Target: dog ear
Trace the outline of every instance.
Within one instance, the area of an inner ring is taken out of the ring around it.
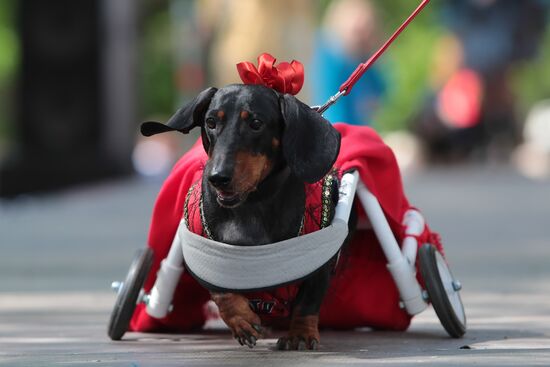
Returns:
[[[202,92],[191,101],[182,107],[168,120],[166,124],[154,121],[145,122],[141,124],[141,133],[145,136],[151,136],[160,133],[171,131],[178,131],[186,134],[195,127],[200,126],[202,127],[204,122],[204,116],[212,98],[217,91],[217,88],[211,87]]]
[[[290,168],[296,176],[310,183],[317,182],[331,169],[339,153],[341,137],[339,132],[321,115],[291,95],[286,94],[279,97],[281,111],[285,125],[282,141],[283,154]]]

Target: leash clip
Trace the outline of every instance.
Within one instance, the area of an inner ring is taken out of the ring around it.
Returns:
[[[320,114],[322,114],[331,106],[336,103],[337,100],[342,96],[346,94],[346,89],[339,91],[334,95],[330,97],[328,101],[324,104],[320,106],[312,106],[311,108]]]

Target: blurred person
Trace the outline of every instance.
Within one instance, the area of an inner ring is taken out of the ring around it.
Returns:
[[[248,0],[244,1],[222,0],[198,0],[199,15],[202,24],[208,24],[211,29],[212,36],[209,53],[209,64],[213,85],[222,86],[239,81],[235,72],[235,65],[242,60],[254,60],[258,54],[265,52],[276,55],[278,59],[291,59],[308,60],[310,55],[314,28],[314,17],[319,1],[309,0]]]
[[[316,104],[322,104],[338,91],[341,84],[346,81],[360,63],[367,60],[379,45],[379,34],[378,15],[372,3],[366,0],[334,0],[329,6],[324,17],[323,24],[317,39],[313,60],[312,77],[309,81],[311,85],[313,98]],[[324,115],[330,122],[344,122],[355,125],[364,125],[369,124],[373,114],[386,92],[386,80],[378,64],[370,68],[357,83],[350,94],[331,107]]]
[[[546,180],[550,180],[550,99],[546,99],[538,102],[531,108],[527,116],[523,132],[524,141],[514,152],[512,158],[512,162],[521,174],[532,179]]]
[[[432,159],[463,160],[472,156],[504,158],[520,140],[518,121],[516,117],[515,98],[509,79],[510,70],[520,61],[529,60],[535,56],[545,29],[547,4],[538,0],[448,0],[444,6],[443,21],[451,32],[442,38],[436,50],[434,64],[432,68],[432,92],[413,123],[413,129],[426,143],[428,152]]]
[[[435,162],[442,161],[446,162],[459,161],[471,154],[475,154],[484,143],[484,131],[480,123],[481,107],[484,91],[482,83],[478,73],[473,70],[464,67],[464,52],[461,41],[452,34],[445,34],[437,42],[434,49],[432,64],[430,65],[429,88],[426,99],[412,122],[412,130],[423,142],[430,161]]]

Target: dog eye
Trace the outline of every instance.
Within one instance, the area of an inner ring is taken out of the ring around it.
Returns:
[[[250,128],[253,130],[258,130],[262,127],[263,123],[261,120],[255,119],[250,122]]]
[[[210,129],[215,129],[216,127],[216,121],[212,118],[207,118],[205,122],[206,122],[206,126]]]

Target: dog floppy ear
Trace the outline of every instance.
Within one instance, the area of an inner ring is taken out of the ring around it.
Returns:
[[[325,119],[318,113],[292,95],[286,94],[280,97],[280,106],[285,126],[282,141],[283,154],[290,168],[296,176],[305,181],[311,183],[318,181],[331,169],[339,153],[341,137],[339,132]]]
[[[212,98],[217,91],[217,88],[211,87],[202,92],[191,101],[182,107],[168,120],[166,124],[154,121],[145,122],[141,124],[141,133],[145,136],[151,136],[160,133],[171,131],[178,131],[186,134],[192,129],[197,126],[202,126],[204,122],[204,116]]]

